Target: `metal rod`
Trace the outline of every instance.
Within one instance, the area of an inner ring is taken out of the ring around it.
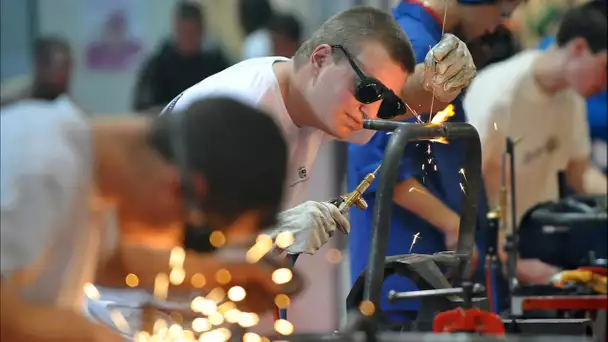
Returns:
[[[454,288],[438,289],[401,292],[397,292],[393,290],[389,291],[388,296],[388,301],[393,301],[409,299],[416,299],[424,297],[439,297],[461,295],[465,292],[463,287],[458,287]],[[473,286],[472,290],[472,294],[477,294],[482,293],[485,289],[481,286],[477,284]]]
[[[507,269],[507,275],[509,294],[512,296],[518,284],[517,275],[518,239],[518,225],[517,218],[515,182],[516,182],[515,169],[514,141],[508,137],[506,139],[506,154],[509,156],[508,161],[509,161],[508,166],[503,164],[503,168],[509,167],[510,175],[510,213],[512,230],[510,236],[507,237],[507,243],[510,249],[508,252]]]
[[[467,174],[461,214],[459,235],[456,253],[460,258],[461,262],[457,273],[462,276],[467,271],[473,251],[475,240],[475,229],[477,218],[477,210],[481,180],[481,147],[478,134],[474,127],[466,123],[420,124],[415,124],[382,120],[364,120],[364,128],[383,131],[394,131],[385,151],[378,181],[372,226],[370,249],[365,277],[364,299],[372,302],[376,307],[380,307],[381,292],[384,275],[384,267],[387,250],[389,228],[393,199],[393,193],[396,182],[399,163],[408,142],[419,140],[428,140],[441,138],[450,139],[465,139],[467,143],[467,149],[465,167]]]

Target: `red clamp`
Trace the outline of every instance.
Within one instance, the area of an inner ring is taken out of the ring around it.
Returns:
[[[505,331],[504,324],[499,316],[493,313],[484,311],[476,308],[468,309],[459,308],[441,313],[436,316],[433,322],[433,331],[436,333],[474,332],[487,335],[492,335],[501,336],[505,335]]]

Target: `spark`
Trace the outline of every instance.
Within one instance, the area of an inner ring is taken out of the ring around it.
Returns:
[[[434,167],[434,171],[437,171],[437,166],[435,163]]]
[[[462,183],[459,183],[461,191],[466,195],[466,192]]]
[[[292,323],[288,321],[283,319],[278,319],[280,320],[275,321],[274,326],[275,331],[282,335],[289,335],[293,333],[294,328]]]
[[[424,122],[421,118],[419,114],[406,103],[405,104],[406,108],[410,110],[416,118],[418,123],[424,123]]]
[[[110,313],[110,317],[112,321],[117,328],[123,332],[127,333],[131,332],[131,328],[128,322],[121,312],[117,310],[112,310]]]
[[[427,194],[425,192],[417,188],[413,187],[411,188],[410,188],[408,192],[416,191],[423,194]]]
[[[495,131],[499,130],[498,129],[497,123],[495,122],[493,123]]]
[[[464,178],[465,182],[469,182],[468,181],[466,177],[464,168],[461,168],[459,171],[460,175],[461,173]]]
[[[412,251],[413,247],[415,244],[418,238],[419,238],[420,232],[416,232],[418,233],[414,234],[412,242],[410,247],[409,252],[410,254]]]

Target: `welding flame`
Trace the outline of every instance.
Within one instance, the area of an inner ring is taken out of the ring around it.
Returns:
[[[431,123],[435,124],[439,124],[444,122],[449,118],[455,115],[455,107],[451,104],[450,103],[447,107],[440,111],[432,118]],[[431,141],[437,142],[439,143],[446,144],[448,143],[446,139],[444,138],[439,138],[437,139],[432,139]]]
[[[449,104],[447,107],[440,111],[432,118],[431,123],[435,123],[437,124],[445,122],[447,119],[455,115],[455,109],[453,105]]]

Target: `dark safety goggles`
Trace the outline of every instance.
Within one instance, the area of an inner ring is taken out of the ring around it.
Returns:
[[[366,76],[356,64],[346,49],[340,45],[332,45],[332,49],[338,49],[342,51],[348,60],[352,68],[355,72],[359,80],[356,85],[354,95],[357,100],[363,104],[370,104],[378,101],[382,101],[378,113],[378,118],[383,119],[390,119],[406,113],[406,107],[403,101],[390,89],[377,79],[372,77]]]

